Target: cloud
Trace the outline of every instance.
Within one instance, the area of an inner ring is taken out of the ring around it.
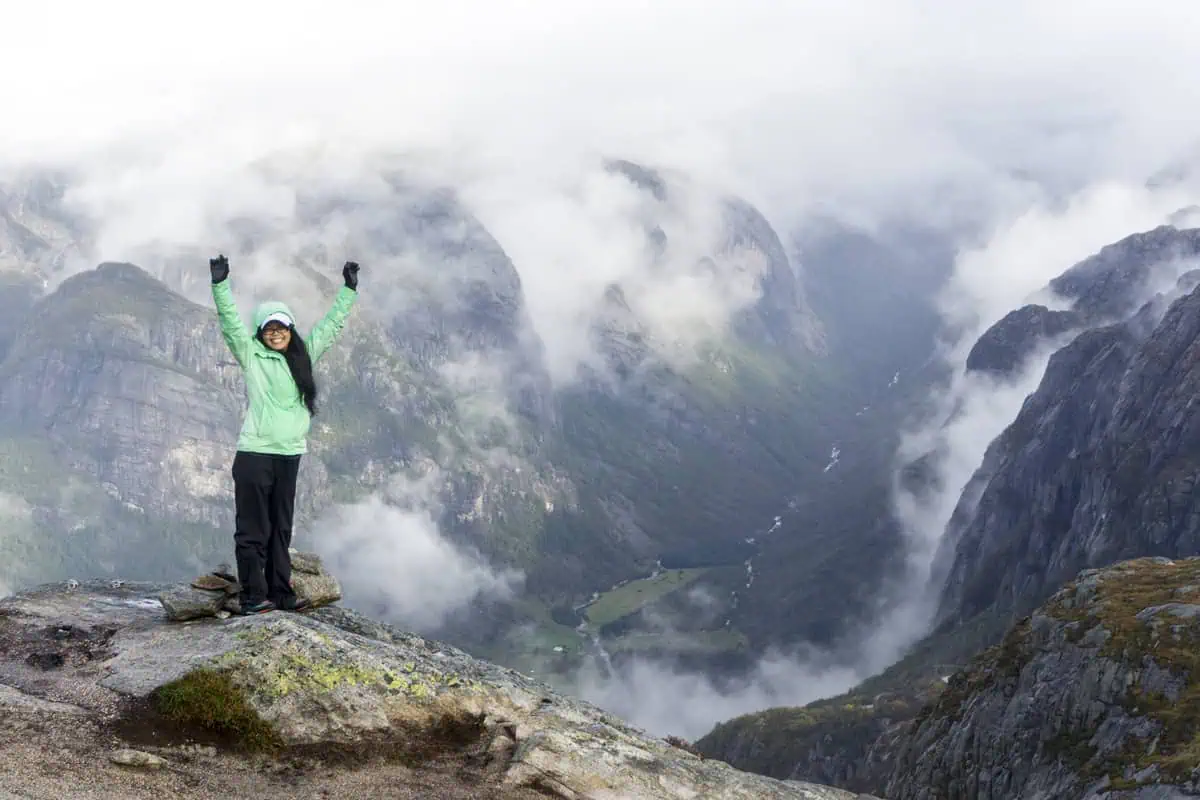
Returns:
[[[939,298],[939,307],[949,331],[954,335],[953,351],[945,357],[957,366],[965,364],[966,353],[983,332],[1010,311],[1032,300],[1058,308],[1066,305],[1043,292],[1048,282],[1076,263],[1099,251],[1102,247],[1133,233],[1170,223],[1173,213],[1200,200],[1200,190],[1195,186],[1154,187],[1106,181],[1096,183],[1058,203],[1036,202],[1013,216],[997,220],[983,243],[964,249],[957,260],[953,276]]]
[[[680,670],[665,662],[642,658],[632,660],[615,671],[608,671],[594,661],[586,664],[565,685],[582,698],[657,736],[677,735],[692,741],[709,732],[714,724],[756,710],[784,706],[797,706],[839,693],[868,676],[850,666],[838,665],[820,651],[803,649],[787,653],[773,652],[760,659],[748,674],[734,681],[717,681],[701,672]]]
[[[841,692],[868,676],[840,653],[803,645],[784,650],[773,647],[740,676],[713,676],[700,670],[684,668],[674,659],[637,653],[619,652],[621,647],[610,645],[614,652],[610,655],[597,637],[586,633],[591,642],[590,654],[571,675],[556,678],[560,688],[603,708],[657,736],[675,735],[694,740],[704,735],[717,722],[763,708],[800,705]],[[650,607],[643,610],[637,629],[623,645],[687,641],[698,627],[715,632],[728,612],[728,596],[721,598],[711,587],[693,586],[677,594],[671,608]]]
[[[753,299],[756,289],[735,266],[708,277],[693,266],[715,235],[711,204],[717,190],[738,192],[761,206],[782,231],[816,209],[860,222],[898,216],[953,230],[978,229],[1045,196],[1060,197],[1100,179],[1136,183],[1192,153],[1200,109],[1184,101],[1200,57],[1184,32],[1200,12],[1186,1],[1147,0],[1133,16],[1113,4],[1008,2],[958,6],[926,0],[890,0],[842,7],[806,2],[600,4],[444,2],[390,7],[354,0],[329,7],[308,0],[285,7],[220,0],[180,11],[141,0],[114,0],[102,9],[80,2],[23,6],[10,15],[0,71],[25,77],[0,86],[0,105],[12,123],[0,131],[0,176],[40,165],[62,166],[72,175],[71,205],[95,221],[93,244],[75,267],[186,243],[205,251],[229,245],[228,221],[244,216],[273,223],[269,237],[240,275],[272,274],[303,246],[322,244],[335,265],[349,255],[344,224],[304,230],[297,224],[295,188],[280,174],[368,194],[381,192],[378,172],[384,158],[429,184],[454,186],[514,259],[552,372],[561,379],[594,355],[586,338],[609,279],[623,279],[660,334],[695,338]],[[678,263],[657,272],[644,252],[645,197],[597,166],[607,155],[652,164],[689,176],[690,221],[677,226]],[[397,254],[365,253],[363,287],[380,286]]]
[[[479,554],[454,544],[441,534],[437,521],[440,509],[436,498],[439,472],[435,469],[417,480],[397,475],[386,496],[375,495],[357,504],[333,507],[314,522],[314,549],[326,559],[329,567],[343,584],[348,604],[377,613],[417,631],[430,631],[476,599],[493,600],[509,599],[523,577],[516,571],[493,569]]]

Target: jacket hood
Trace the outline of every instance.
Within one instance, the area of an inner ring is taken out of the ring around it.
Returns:
[[[267,301],[258,305],[255,309],[253,316],[254,329],[256,333],[262,326],[266,319],[272,314],[282,312],[292,319],[295,326],[296,318],[289,307],[285,303],[278,301]]]

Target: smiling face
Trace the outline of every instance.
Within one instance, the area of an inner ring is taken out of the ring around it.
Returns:
[[[263,333],[262,338],[265,344],[273,350],[281,352],[286,351],[291,339],[291,329],[278,321],[273,320],[264,325],[262,331]]]

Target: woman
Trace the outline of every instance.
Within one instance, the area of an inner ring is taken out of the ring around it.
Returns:
[[[254,312],[255,333],[251,334],[240,317],[228,282],[229,266],[225,255],[210,260],[212,291],[224,339],[242,369],[249,401],[232,467],[236,512],[235,553],[240,587],[239,608],[242,615],[268,612],[275,609],[302,610],[308,602],[298,600],[290,584],[291,566],[289,551],[299,461],[307,449],[306,439],[316,407],[317,390],[312,368],[340,334],[357,296],[358,263],[348,261],[343,268],[344,286],[339,289],[331,310],[313,328],[306,341],[297,333],[293,312],[282,302],[262,302]]]

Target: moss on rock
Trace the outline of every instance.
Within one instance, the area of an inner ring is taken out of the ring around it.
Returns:
[[[251,705],[246,693],[226,670],[201,668],[156,689],[150,699],[156,711],[169,721],[184,728],[196,727],[223,738],[227,737],[235,745],[250,751],[274,751],[283,744],[274,727],[262,719]]]
[[[1187,780],[1200,764],[1200,614],[1193,614],[1191,603],[1200,602],[1200,558],[1177,560],[1145,558],[1122,563],[1102,573],[1085,573],[1058,593],[1048,608],[1050,614],[1074,627],[1069,637],[1076,641],[1100,629],[1106,640],[1100,646],[1100,655],[1141,670],[1125,697],[1125,711],[1134,716],[1146,717],[1158,723],[1157,732],[1146,739],[1132,738],[1119,755],[1106,759],[1105,767],[1113,781],[1126,779],[1128,774],[1154,768],[1163,777],[1173,780]],[[1179,690],[1166,692],[1146,687],[1141,679],[1153,665],[1180,679]]]

